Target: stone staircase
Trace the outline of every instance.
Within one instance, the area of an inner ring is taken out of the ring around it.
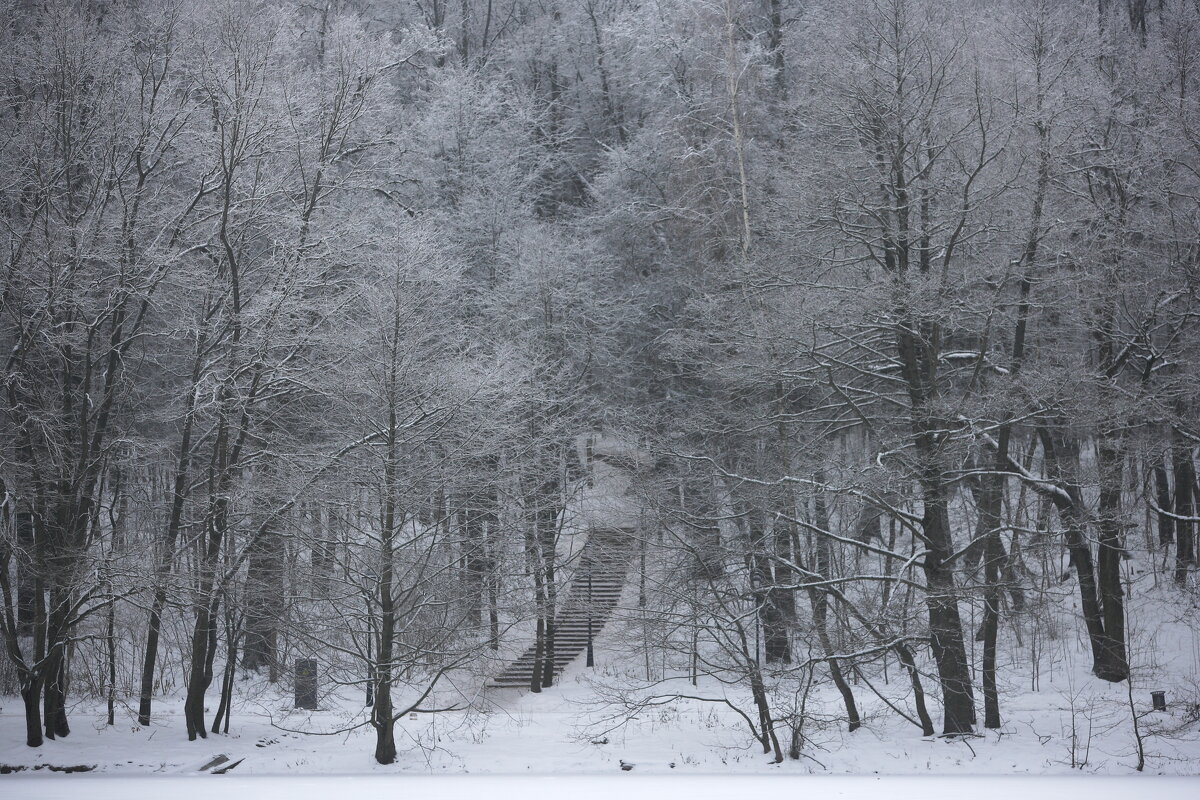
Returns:
[[[567,665],[586,650],[590,635],[593,640],[598,636],[619,600],[637,541],[632,530],[620,528],[596,528],[589,531],[579,558],[579,565],[571,582],[565,600],[559,605],[554,634],[554,674],[556,678]],[[535,643],[494,679],[490,686],[497,688],[530,689],[535,661]]]

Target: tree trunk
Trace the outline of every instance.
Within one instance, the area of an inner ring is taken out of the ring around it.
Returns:
[[[170,574],[179,532],[182,525],[184,505],[190,479],[191,443],[197,394],[196,388],[200,382],[202,361],[200,353],[207,339],[206,332],[202,330],[193,359],[191,382],[176,468],[172,486],[171,505],[166,532],[155,571],[155,589],[151,604],[140,685],[138,725],[149,726],[151,718],[154,682],[161,627],[162,614],[167,598],[167,580]]]
[[[482,502],[480,498],[481,492],[469,492],[465,500],[466,507],[461,510],[461,522],[463,557],[463,574],[468,610],[467,622],[477,628],[482,626],[486,575],[484,564],[486,557],[485,549],[484,512],[477,506]]]
[[[1157,505],[1160,510],[1157,515],[1158,531],[1158,541],[1160,548],[1166,549],[1175,542],[1175,531],[1174,520],[1166,512],[1171,512],[1173,507],[1169,480],[1167,471],[1160,457],[1153,468],[1155,483]]]
[[[1195,523],[1187,519],[1179,519],[1193,517],[1196,513],[1195,492],[1196,476],[1192,458],[1191,448],[1186,445],[1184,437],[1176,433],[1173,454],[1175,531],[1176,535],[1176,555],[1174,577],[1176,583],[1183,585],[1186,581],[1189,566],[1194,566],[1196,562],[1194,531]]]
[[[1100,481],[1098,533],[1098,588],[1102,609],[1108,663],[1114,675],[1120,675],[1121,681],[1129,676],[1129,670],[1125,640],[1124,590],[1121,582],[1120,567],[1123,550],[1121,499],[1123,471],[1125,452],[1119,441],[1105,436],[1098,444],[1097,453]]]
[[[1077,450],[1063,436],[1051,434],[1044,426],[1039,431],[1047,463],[1059,478],[1061,490],[1051,494],[1051,499],[1058,510],[1063,523],[1066,542],[1078,579],[1082,611],[1093,655],[1093,674],[1105,681],[1117,682],[1127,678],[1127,666],[1114,658],[1117,654],[1111,645],[1104,626],[1104,615],[1100,600],[1091,548],[1086,533],[1086,519],[1078,486],[1062,478],[1066,475],[1062,461],[1068,452],[1073,453],[1071,462],[1078,462]],[[1120,649],[1123,655],[1123,643]]]
[[[238,642],[241,637],[237,620],[232,609],[228,609],[228,603],[225,615],[225,621],[227,656],[222,677],[219,705],[211,729],[212,733],[229,732],[229,722],[238,655]]]
[[[151,607],[141,678],[139,701],[138,724],[142,726],[148,726],[151,720],[154,678],[156,667],[161,625],[161,617],[166,597],[165,586],[160,585],[155,591]]]
[[[393,319],[393,349],[387,388],[388,410],[388,430],[386,458],[384,467],[382,528],[380,534],[378,601],[379,607],[379,635],[374,664],[375,694],[372,710],[372,723],[376,731],[375,759],[379,764],[386,765],[395,762],[394,713],[391,688],[396,629],[396,619],[394,591],[394,541],[400,522],[397,476],[400,456],[398,439],[399,423],[397,410],[398,398],[398,344],[399,306]]]
[[[107,713],[106,722],[107,726],[113,726],[115,721],[116,681],[117,677],[116,654],[115,615],[116,602],[110,587],[109,592],[105,634],[107,671],[106,706]]]
[[[213,679],[212,667],[216,648],[216,616],[219,606],[219,596],[214,585],[223,539],[226,500],[220,495],[213,502],[208,521],[208,535],[200,567],[201,574],[196,603],[196,613],[191,640],[189,675],[184,708],[189,741],[207,737],[205,718],[205,694]],[[221,438],[218,434],[218,447]]]
[[[393,705],[390,690],[390,670],[385,671],[381,670],[377,674],[374,703],[372,713],[373,722],[376,732],[376,744],[374,756],[377,762],[382,765],[388,765],[395,762],[397,751],[395,742]]]
[[[489,629],[488,634],[488,647],[494,651],[498,651],[500,642],[499,602],[500,577],[496,569],[497,561],[497,551],[499,547],[498,533],[498,513],[492,513],[487,521],[485,534],[486,540],[488,570],[487,581],[487,600]]]
[[[20,679],[20,692],[24,707],[26,726],[26,743],[28,747],[40,747],[44,743],[40,708],[41,690],[41,682],[37,675],[31,671],[23,670]]]
[[[38,581],[34,567],[36,544],[35,528],[33,514],[29,511],[18,511],[15,515],[15,524],[19,556],[17,560],[17,628],[19,636],[30,636],[34,634],[37,615],[35,610],[38,600]]]
[[[70,732],[66,710],[66,669],[67,621],[70,611],[70,603],[64,589],[56,588],[49,592],[50,610],[47,621],[47,654],[43,669],[43,722],[46,738],[52,739],[69,736]]]
[[[910,401],[910,424],[919,466],[919,479],[923,503],[922,537],[926,552],[922,562],[926,583],[926,601],[933,653],[943,694],[943,732],[948,735],[972,732],[976,721],[972,685],[958,604],[953,565],[949,560],[955,551],[948,510],[951,491],[940,432],[950,428],[934,415],[933,404],[938,396],[936,342],[941,338],[935,323],[921,323],[903,313],[904,322],[895,327],[896,347]]]
[[[207,731],[205,720],[205,694],[212,680],[210,645],[215,638],[214,608],[202,593],[193,627],[189,665],[189,676],[184,707],[185,720],[189,741],[193,741],[198,737],[207,738]]]
[[[253,541],[246,575],[245,598],[245,642],[242,648],[242,664],[245,669],[255,671],[267,668],[272,683],[277,676],[277,642],[279,621],[283,614],[284,584],[284,542],[274,522],[269,524]]]
[[[813,611],[813,622],[833,680],[843,700],[846,712],[849,732],[853,732],[860,727],[860,720],[852,690],[845,678],[838,659],[834,657],[834,649],[827,627],[828,592],[821,588],[810,588],[808,592]],[[831,557],[829,540],[824,535],[818,534],[815,540],[815,548],[817,580],[826,580],[830,577]],[[814,499],[814,513],[816,526],[822,530],[829,530],[829,518],[822,491],[818,490]],[[824,484],[824,475],[818,475],[817,481]]]
[[[953,550],[946,500],[940,483],[928,482],[925,487],[924,497],[925,509],[923,520],[927,551],[923,564],[927,587],[926,603],[930,622],[931,647],[938,670],[943,696],[943,733],[948,735],[972,732],[976,720],[972,684],[964,641],[952,566],[946,562]]]
[[[549,497],[550,507],[545,510],[541,525],[542,542],[539,548],[543,561],[545,573],[545,659],[543,667],[542,683],[543,687],[550,687],[554,684],[556,667],[556,618],[557,602],[556,569],[557,551],[556,547],[558,510],[553,501]]]
[[[761,743],[765,754],[774,753],[774,763],[780,763],[784,760],[781,747],[774,729],[774,721],[770,711],[769,701],[761,675],[755,669],[751,676],[751,684],[752,696],[758,713],[761,736]]]
[[[977,533],[983,537],[984,581],[984,615],[982,625],[983,650],[982,677],[984,701],[984,728],[999,729],[1001,724],[996,674],[996,663],[1000,597],[1000,572],[1004,557],[1001,537],[1002,519],[1002,503],[1005,486],[1004,473],[1008,471],[1010,431],[1010,425],[1005,422],[998,434],[998,442],[994,472],[982,477],[978,500],[980,525]]]
[[[909,675],[914,694],[914,703],[924,736],[933,736],[935,732],[932,720],[928,712],[925,700],[925,695],[918,671],[911,651],[905,643],[897,643],[893,648],[901,664]]]
[[[768,14],[769,24],[767,39],[768,50],[772,60],[772,65],[775,70],[774,80],[776,93],[781,101],[785,101],[787,97],[786,59],[784,45],[784,33],[783,0],[769,0],[769,10]]]
[[[763,635],[763,649],[767,664],[791,664],[791,656],[787,617],[778,603],[779,595],[771,568],[770,540],[767,535],[765,515],[763,509],[764,498],[752,495],[743,506],[748,532],[749,562],[759,625]]]

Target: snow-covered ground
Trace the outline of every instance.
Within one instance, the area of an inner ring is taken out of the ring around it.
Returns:
[[[1125,568],[1142,584],[1130,599],[1129,630],[1133,676],[1132,710],[1129,689],[1094,679],[1071,583],[1063,586],[1051,617],[1005,618],[1000,676],[1003,728],[966,739],[925,738],[862,684],[854,688],[865,725],[851,735],[837,719],[840,698],[825,685],[810,696],[802,759],[774,765],[751,738],[736,711],[720,703],[685,700],[640,710],[627,724],[614,728],[595,701],[600,692],[654,678],[657,693],[676,691],[751,707],[745,693],[710,678],[693,687],[683,678],[664,682],[658,655],[643,651],[633,581],[626,591],[623,620],[609,624],[597,641],[598,667],[588,670],[579,659],[567,668],[558,685],[538,695],[512,690],[483,690],[484,674],[454,675],[438,705],[469,705],[469,710],[406,717],[397,723],[398,763],[383,767],[373,761],[373,734],[358,696],[329,697],[316,713],[293,710],[289,686],[240,679],[230,733],[188,743],[184,731],[181,698],[159,698],[151,727],[140,728],[129,708],[119,708],[116,726],[104,725],[104,708],[95,700],[79,699],[71,711],[73,734],[37,749],[25,748],[21,702],[15,697],[0,697],[0,767],[23,768],[0,777],[0,798],[88,796],[176,798],[211,789],[214,779],[234,797],[298,799],[380,791],[401,775],[408,796],[567,797],[735,797],[793,789],[779,778],[806,776],[805,791],[825,797],[961,797],[1086,796],[1092,800],[1147,791],[1124,781],[1088,781],[1087,776],[1200,776],[1200,613],[1194,597],[1163,580],[1154,586],[1135,558]],[[623,470],[600,464],[594,488],[584,492],[568,528],[584,529],[590,524],[635,525],[636,511]],[[1200,798],[1200,780],[1155,781],[1155,796]],[[901,710],[909,707],[909,687],[893,667],[889,681],[874,686]],[[962,784],[961,776],[1061,776],[1037,782]],[[201,769],[220,754],[238,764],[228,775],[209,775]],[[1150,690],[1166,691],[1169,711],[1150,711]],[[1146,770],[1138,775],[1134,714],[1142,735]],[[511,630],[507,649],[519,653],[523,628]],[[51,772],[50,767],[88,767],[86,774]],[[880,786],[877,776],[909,776]],[[930,696],[931,714],[939,715],[937,697]],[[926,679],[926,691],[935,692],[936,681]],[[964,605],[965,624],[976,625]]]
[[[1066,630],[1041,656],[1041,678],[1035,691],[1028,671],[1012,668],[1001,677],[1003,728],[968,739],[925,738],[861,685],[855,689],[866,724],[852,735],[836,722],[807,725],[803,759],[775,765],[758,748],[733,710],[719,704],[685,701],[645,710],[623,727],[608,731],[594,704],[595,683],[620,684],[636,680],[642,667],[626,648],[634,639],[629,628],[614,623],[598,641],[598,667],[588,670],[580,659],[568,667],[558,685],[538,695],[512,690],[487,690],[478,698],[483,709],[406,717],[397,724],[398,762],[385,768],[372,761],[373,735],[369,727],[324,736],[301,731],[334,731],[364,719],[362,709],[349,699],[316,712],[293,711],[287,686],[244,684],[232,718],[231,734],[187,742],[178,698],[159,699],[151,727],[139,728],[129,709],[119,709],[115,727],[104,725],[103,710],[95,701],[80,701],[72,711],[73,735],[35,749],[24,747],[22,707],[17,697],[0,698],[0,765],[27,767],[19,776],[47,775],[38,765],[95,767],[91,775],[194,775],[217,754],[242,761],[230,775],[534,775],[692,776],[707,775],[1134,775],[1137,756],[1126,684],[1111,685],[1088,676],[1085,643],[1075,629]],[[1200,696],[1195,660],[1197,632],[1185,616],[1176,621],[1158,620],[1154,630],[1134,629],[1135,655],[1156,644],[1153,668],[1135,666],[1133,699],[1144,739],[1146,774],[1200,775],[1200,724],[1195,717]],[[733,690],[711,680],[694,689],[680,679],[678,690],[749,704]],[[895,677],[879,690],[902,708],[908,703],[906,682]],[[818,693],[809,700],[810,710],[836,714],[836,696]],[[1151,689],[1165,689],[1171,707],[1166,713],[1149,711]],[[1145,602],[1164,603],[1152,589]],[[0,776],[0,787],[12,785],[10,776]],[[456,685],[468,688],[467,676]]]
[[[631,773],[617,776],[564,776],[546,777],[502,776],[448,778],[419,776],[401,778],[377,776],[173,778],[158,777],[72,776],[60,782],[26,777],[0,783],[6,797],[45,800],[78,800],[82,798],[111,798],[115,800],[183,800],[212,797],[218,791],[222,797],[262,800],[327,800],[331,798],[384,798],[398,796],[409,798],[559,800],[663,800],[670,797],[691,800],[735,800],[739,798],[814,797],[824,800],[1013,800],[1064,800],[1071,797],[1092,800],[1124,800],[1151,792],[1162,800],[1193,800],[1199,783],[1191,778],[1040,777],[991,781],[959,777],[807,777],[801,782],[781,776],[637,776]]]

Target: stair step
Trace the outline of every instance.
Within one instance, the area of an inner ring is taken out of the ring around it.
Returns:
[[[569,655],[565,654],[561,654],[555,658],[556,665],[563,666],[574,661],[583,650],[582,649]],[[529,661],[515,662],[506,669],[510,670],[527,671],[533,667],[534,662],[530,659]]]
[[[585,644],[573,649],[563,648],[556,651],[555,661],[570,661],[587,646]],[[525,667],[531,665],[535,660],[533,656],[519,658],[510,665],[512,667]]]
[[[554,645],[551,652],[543,654],[544,661],[539,665],[536,660],[536,647],[529,647],[488,684],[497,688],[528,689],[535,667],[550,662],[553,674],[557,675],[586,650],[589,638],[594,638],[600,634],[620,601],[627,580],[628,566],[634,553],[636,542],[627,529],[600,529],[589,531],[580,559],[580,568],[573,577],[554,624]]]
[[[560,654],[554,659],[556,664],[564,665],[573,661],[583,650],[581,649],[573,653],[569,654],[564,653]],[[506,669],[525,670],[531,669],[535,662],[532,660],[515,662]]]

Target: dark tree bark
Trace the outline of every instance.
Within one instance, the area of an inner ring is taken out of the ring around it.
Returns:
[[[751,671],[751,690],[753,699],[759,719],[760,740],[765,754],[774,753],[774,763],[783,763],[783,753],[774,728],[774,720],[770,710],[769,701],[761,673],[756,670]]]
[[[945,464],[939,432],[950,428],[932,415],[930,407],[936,395],[936,354],[930,349],[939,338],[937,333],[910,320],[896,328],[897,348],[910,399],[912,435],[920,465],[919,479],[924,510],[921,524],[926,552],[922,564],[926,580],[926,605],[929,618],[931,645],[943,693],[943,732],[948,735],[972,732],[976,721],[973,691],[958,605],[953,565],[950,560],[955,550],[948,512],[950,495],[949,470]]]
[[[225,620],[226,660],[222,676],[218,708],[213,720],[211,733],[229,732],[233,690],[236,674],[236,666],[238,662],[238,649],[242,634],[240,615],[226,603]]]
[[[530,680],[530,692],[535,693],[541,693],[543,686],[544,663],[546,656],[545,618],[539,602],[539,607],[535,630],[535,649],[532,670]],[[538,592],[539,596],[544,597],[544,593]]]
[[[954,582],[952,566],[947,562],[953,550],[946,500],[930,483],[925,492],[926,507],[923,519],[927,550],[923,566],[927,584],[926,601],[930,624],[931,646],[943,691],[943,734],[971,733],[976,722],[973,691],[958,606],[957,589]]]
[[[165,536],[160,546],[155,573],[155,586],[149,617],[140,686],[138,724],[147,727],[151,721],[154,682],[161,629],[162,614],[167,600],[167,585],[175,555],[176,544],[182,525],[184,507],[191,478],[192,439],[199,382],[201,378],[207,331],[206,326],[201,330],[193,356],[190,385],[172,488],[170,508]]]
[[[46,738],[51,739],[66,737],[70,734],[66,708],[67,675],[66,668],[66,649],[69,636],[71,609],[71,594],[65,587],[54,586],[49,593],[49,612],[47,616],[48,646],[44,669],[43,688],[44,695],[43,722]]]
[[[1107,655],[1113,673],[1128,677],[1129,669],[1125,641],[1124,589],[1121,582],[1120,567],[1123,551],[1123,520],[1121,498],[1125,452],[1118,438],[1102,437],[1097,448],[1100,488],[1097,526],[1098,530],[1098,561],[1097,565],[1098,589],[1102,608]]]
[[[18,547],[16,570],[17,580],[17,628],[21,636],[32,636],[35,626],[38,577],[37,579],[34,563],[36,541],[33,514],[29,511],[18,511],[15,515],[16,534]]]
[[[716,580],[724,571],[721,537],[715,500],[712,475],[706,474],[700,477],[691,477],[682,481],[678,488],[680,502],[679,517],[687,533],[686,545],[689,551],[690,578],[700,582]]]
[[[777,517],[773,522],[774,558],[770,563],[773,573],[773,584],[768,593],[768,601],[771,607],[779,616],[779,628],[786,633],[794,628],[796,621],[796,591],[792,588],[797,576],[789,564],[794,557],[791,548],[793,539],[790,524]],[[790,645],[785,663],[791,663]],[[771,502],[776,503],[781,502],[776,498]]]
[[[42,730],[40,706],[41,690],[41,681],[35,674],[26,670],[19,678],[20,692],[24,707],[26,726],[26,744],[30,747],[40,747],[44,742]]]
[[[914,658],[910,649],[905,643],[897,643],[893,648],[901,664],[909,675],[914,697],[914,703],[924,736],[933,736],[935,731],[931,717],[928,712],[920,674],[916,667]]]
[[[217,643],[217,619],[221,594],[218,582],[222,550],[228,532],[229,496],[247,431],[246,415],[243,411],[242,425],[236,441],[231,447],[229,441],[230,433],[226,415],[219,421],[214,446],[214,461],[209,470],[209,505],[205,520],[206,533],[201,554],[189,662],[189,674],[184,709],[189,741],[207,737],[205,718],[205,694],[213,679],[213,665]],[[223,391],[222,406],[230,403],[229,392],[228,387]]]
[[[463,497],[460,514],[462,535],[464,591],[469,607],[468,620],[477,627],[482,627],[484,607],[489,605],[488,593],[493,577],[494,566],[488,538],[498,516],[498,490],[493,481],[482,476],[479,485],[467,491]],[[481,460],[477,468],[481,476],[494,474],[498,466],[494,458]]]
[[[1191,448],[1185,444],[1186,439],[1176,432],[1173,453],[1175,531],[1176,535],[1176,554],[1174,580],[1181,586],[1186,580],[1189,567],[1196,565],[1195,542],[1195,523],[1188,519],[1196,515],[1196,477]]]
[[[828,630],[828,593],[825,589],[815,587],[808,590],[813,612],[813,622],[834,683],[842,697],[846,712],[849,732],[853,732],[859,728],[861,723],[852,689],[845,678],[838,659],[834,657],[835,651]],[[814,542],[816,559],[814,580],[820,581],[827,580],[831,574],[831,557],[829,540],[824,535],[818,534]],[[822,491],[818,490],[814,499],[814,516],[816,525],[822,530],[829,530],[829,517]],[[818,475],[817,481],[824,484],[824,475]]]
[[[285,567],[284,541],[275,522],[268,522],[260,535],[256,536],[251,545],[244,592],[245,604],[244,644],[242,648],[242,664],[245,669],[256,671],[266,668],[272,684],[277,677],[278,628],[284,611]]]
[[[395,537],[400,527],[398,472],[399,462],[398,370],[399,305],[393,320],[392,362],[386,389],[388,402],[388,427],[383,482],[383,502],[379,550],[377,601],[379,630],[376,646],[376,657],[373,663],[375,692],[371,720],[376,732],[375,760],[384,765],[394,763],[396,756],[394,729],[395,719],[391,689],[394,671],[393,663],[397,622],[394,596],[395,566],[394,559]]]
[[[772,59],[772,65],[775,71],[775,88],[781,100],[786,100],[787,96],[786,53],[785,55],[784,39],[783,0],[769,0],[767,43],[768,49]]]
[[[103,571],[107,597],[106,625],[105,635],[107,670],[106,703],[107,707],[107,725],[111,726],[115,725],[116,683],[117,677],[116,598],[113,588],[112,574],[115,552],[121,547],[128,510],[129,496],[124,485],[124,473],[119,467],[113,470],[113,508],[111,512],[111,537]]]
[[[596,56],[595,61],[597,72],[600,82],[601,97],[605,111],[616,134],[617,143],[626,144],[627,134],[625,125],[613,96],[608,66],[606,62],[606,50],[601,31],[601,26],[597,16],[595,0],[587,0],[586,10],[590,23]],[[590,462],[592,439],[588,437],[588,457]]]
[[[767,664],[791,664],[791,655],[788,627],[789,618],[782,605],[784,601],[771,568],[772,556],[763,505],[766,499],[753,494],[742,503],[742,510],[748,533],[748,558],[759,625],[762,631],[764,656]]]
[[[5,621],[4,627],[6,654],[16,668],[19,690],[23,702],[26,727],[26,744],[30,747],[40,747],[44,742],[40,704],[42,692],[43,672],[34,666],[45,661],[45,615],[40,576],[28,575],[33,587],[28,612],[32,617],[26,630],[19,627],[12,603],[12,589],[9,576],[13,553],[0,540],[0,590],[3,594]],[[21,638],[32,634],[33,642],[32,660],[27,659],[22,647]],[[26,557],[32,559],[35,554],[36,541],[31,541]],[[23,512],[29,514],[23,521],[36,525],[32,512]],[[29,536],[36,540],[36,532],[30,532]],[[21,525],[22,521],[18,513],[17,525]]]
[[[556,546],[558,517],[557,502],[551,501],[549,507],[541,512],[538,528],[541,541],[538,549],[543,561],[545,593],[545,622],[544,629],[545,641],[542,680],[543,687],[550,687],[554,684],[556,663],[556,628],[557,596],[556,573],[557,550]]]
[[[984,540],[984,569],[985,575],[984,614],[981,631],[984,645],[982,672],[984,703],[984,728],[997,729],[1001,726],[996,676],[996,656],[999,621],[1000,587],[1000,567],[1003,560],[1002,543],[1000,538],[1002,497],[1004,486],[1002,472],[1007,470],[1009,429],[1007,425],[1001,429],[997,460],[1003,467],[998,467],[995,475],[985,476],[979,500],[980,532]]]
[[[1153,468],[1157,505],[1160,510],[1157,514],[1158,532],[1158,543],[1161,548],[1167,548],[1175,543],[1175,530],[1174,519],[1169,515],[1173,508],[1170,484],[1167,471],[1160,458]]]
[[[205,694],[213,679],[212,665],[216,647],[216,625],[215,618],[218,610],[216,598],[208,599],[207,594],[211,593],[211,584],[207,593],[202,593],[196,612],[191,639],[189,663],[189,673],[184,706],[185,722],[189,741],[207,737],[205,718]]]
[[[1058,478],[1058,487],[1048,493],[1063,522],[1065,539],[1078,580],[1082,610],[1093,657],[1093,675],[1111,682],[1123,681],[1129,674],[1123,658],[1123,642],[1118,649],[1110,641],[1104,626],[1104,620],[1091,548],[1086,534],[1087,518],[1078,486],[1067,479],[1062,460],[1070,455],[1074,467],[1069,474],[1077,473],[1077,449],[1061,434],[1053,434],[1046,426],[1038,429],[1047,463]]]
[[[524,489],[526,513],[526,548],[527,558],[534,578],[537,619],[534,661],[530,690],[536,692],[553,685],[555,677],[555,621],[557,602],[556,570],[558,529],[560,513],[560,497],[564,472],[560,448],[548,447],[536,458]]]
[[[532,693],[540,693],[543,687],[546,653],[546,609],[547,605],[545,581],[545,574],[542,564],[542,557],[539,552],[541,545],[535,511],[531,518],[526,520],[525,534],[526,557],[534,582],[534,594],[536,619],[535,628],[534,655],[529,688]]]
[[[494,651],[499,650],[500,644],[499,600],[500,582],[500,576],[496,568],[497,564],[497,553],[500,547],[499,528],[499,515],[497,506],[495,513],[491,514],[486,522],[485,533],[486,557],[489,568],[489,573],[487,581],[488,635],[488,647]]]

